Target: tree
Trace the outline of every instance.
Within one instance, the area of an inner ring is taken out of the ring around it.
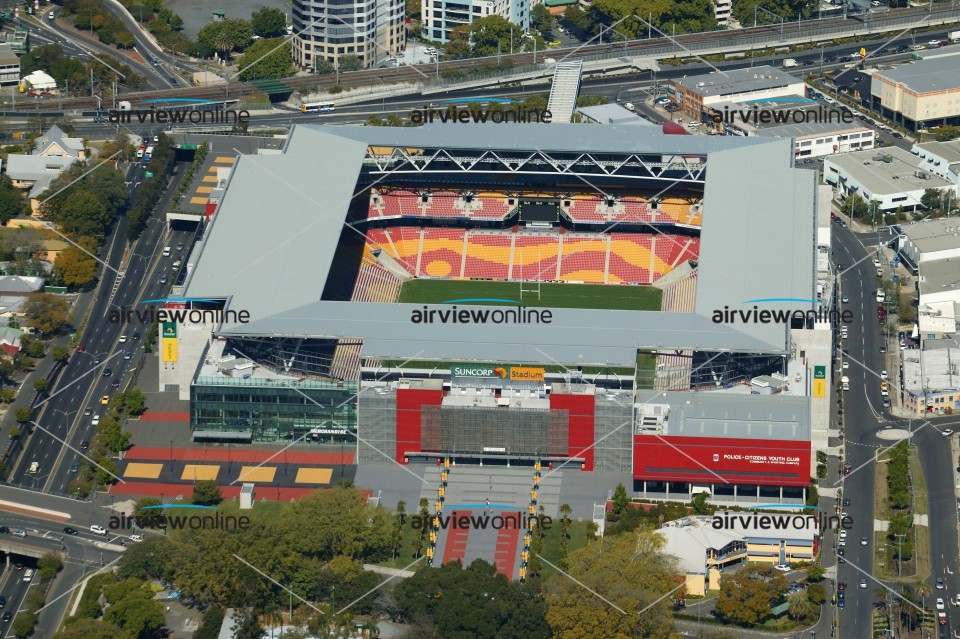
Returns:
[[[122,30],[116,34],[115,42],[119,48],[128,49],[135,45],[136,41],[132,33],[126,30]]]
[[[69,351],[66,347],[62,346],[55,346],[51,352],[53,359],[57,361],[66,361],[69,357]]]
[[[403,528],[405,521],[405,501],[400,500],[397,505],[395,513],[395,518],[394,527],[391,532],[392,558],[395,560],[403,539]]]
[[[295,70],[293,62],[290,43],[278,39],[258,39],[239,59],[236,64],[241,70],[239,76],[241,80],[247,81],[253,79],[274,79],[286,77],[293,74]]]
[[[223,609],[215,605],[207,608],[201,619],[200,626],[194,634],[192,639],[218,639],[220,629],[225,615]]]
[[[286,31],[286,18],[282,10],[271,8],[263,7],[251,14],[251,26],[254,34],[263,38],[272,38],[284,35]]]
[[[212,51],[218,51],[226,55],[235,50],[242,52],[253,43],[253,32],[250,24],[247,20],[230,19],[208,24],[199,31],[197,41],[198,47]]]
[[[49,385],[49,380],[43,378],[35,379],[33,385],[36,392],[41,393],[47,389]]]
[[[236,615],[234,624],[231,628],[235,639],[260,639],[263,633],[263,629],[258,620],[256,614],[248,610],[246,611],[238,611]]]
[[[49,218],[56,222],[66,234],[75,237],[84,236],[99,237],[103,236],[110,222],[110,215],[103,201],[92,191],[82,187],[76,189],[58,205],[55,215],[50,215],[53,206],[51,201],[45,202],[43,208],[44,216]]]
[[[97,263],[93,256],[96,248],[96,241],[92,238],[80,238],[77,246],[70,246],[63,250],[57,258],[53,268],[54,275],[57,281],[67,286],[82,286],[91,282],[97,274]]]
[[[807,595],[811,603],[818,605],[822,604],[826,601],[827,595],[826,590],[822,584],[818,583],[813,583],[807,589]]]
[[[670,637],[671,630],[672,602],[663,595],[677,588],[676,576],[681,571],[675,559],[662,553],[665,540],[653,531],[640,531],[604,539],[602,544],[596,541],[569,554],[569,577],[555,572],[543,584],[543,596],[547,604],[546,620],[555,639],[607,639],[611,637],[640,637],[655,639]],[[582,596],[585,588],[599,594],[602,598]],[[623,615],[617,608],[629,612]]]
[[[622,517],[628,508],[629,500],[625,486],[619,482],[615,489],[613,499],[613,507],[611,519],[615,521]]]
[[[41,580],[45,582],[49,581],[62,569],[64,564],[62,559],[57,553],[48,553],[41,557],[38,561],[39,572]]]
[[[26,204],[21,191],[13,186],[12,180],[5,174],[0,177],[0,224],[5,224],[10,220],[20,215],[24,210]]]
[[[63,299],[47,293],[31,293],[27,298],[23,306],[25,325],[32,327],[42,335],[46,336],[53,335],[68,325],[70,320],[68,303]]]
[[[754,625],[762,622],[770,617],[772,603],[779,598],[788,586],[785,577],[771,567],[746,567],[732,574],[726,573],[721,581],[720,593],[714,608],[716,615],[723,621],[740,625]]]
[[[141,391],[137,389],[133,389],[124,393],[123,400],[124,406],[127,413],[132,416],[139,416],[145,411],[145,397]]]
[[[692,510],[694,515],[709,515],[709,508],[707,501],[708,494],[705,492],[698,492],[691,502]]]
[[[788,598],[789,608],[789,613],[799,624],[801,619],[805,619],[814,612],[814,608],[808,597],[808,593],[798,592]]]
[[[23,424],[27,422],[31,421],[33,412],[31,408],[27,407],[18,407],[15,412],[15,416],[17,423]]]
[[[29,612],[22,612],[16,616],[12,626],[15,634],[19,637],[27,637],[33,632],[36,622],[35,616]]]
[[[817,564],[814,564],[809,566],[806,570],[807,574],[807,580],[810,582],[819,582],[822,580],[826,573],[825,569],[821,566]]]
[[[139,528],[149,528],[153,527],[162,520],[163,514],[163,510],[155,507],[162,505],[162,502],[157,497],[143,497],[136,500],[134,504],[133,518]]]
[[[539,4],[534,6],[531,12],[531,18],[533,26],[536,30],[544,32],[549,31],[553,28],[554,18],[545,5]]]
[[[362,70],[364,66],[363,60],[359,56],[350,54],[339,57],[338,62],[340,72],[350,72]]]
[[[97,619],[72,617],[67,619],[65,627],[55,635],[55,639],[137,639],[131,637],[129,633],[110,623]]]
[[[200,480],[195,483],[192,500],[193,504],[204,505],[214,505],[219,504],[222,500],[222,495],[220,487],[212,480]]]

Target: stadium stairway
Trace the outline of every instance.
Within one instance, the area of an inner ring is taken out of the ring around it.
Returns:
[[[482,508],[487,503],[514,506],[525,510],[529,503],[532,468],[528,467],[478,466],[459,464],[452,467],[448,480],[445,496],[445,503],[455,507],[462,504],[480,504]],[[555,518],[559,517],[559,504],[562,472],[544,471],[540,481],[539,504],[544,506],[544,514]],[[427,499],[432,505],[437,496],[437,487],[440,483],[441,468],[431,466],[425,471],[423,488],[420,497]]]
[[[547,108],[551,113],[553,123],[570,123],[576,104],[581,77],[582,61],[578,60],[557,62]]]

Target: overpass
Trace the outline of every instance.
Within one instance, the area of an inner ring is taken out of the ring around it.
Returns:
[[[60,544],[57,540],[55,546],[47,547],[37,546],[27,543],[18,543],[4,539],[0,539],[0,551],[6,554],[5,559],[7,565],[9,565],[11,560],[10,558],[11,554],[35,558],[39,559],[45,555],[52,553],[58,554],[63,558],[63,553],[59,551]]]

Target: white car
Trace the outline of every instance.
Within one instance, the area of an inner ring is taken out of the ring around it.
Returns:
[[[105,536],[109,533],[104,527],[97,525],[90,525],[90,533]]]
[[[889,396],[889,392],[888,389],[882,387],[880,392],[882,397],[887,397]]]
[[[789,572],[791,569],[789,565],[783,564],[779,564],[774,566],[774,569],[783,572]]]
[[[847,531],[843,529],[841,529],[839,533],[839,538],[842,539],[846,539],[847,535]]]
[[[119,338],[119,343],[125,343],[127,340],[127,336],[125,335],[121,335]]]
[[[941,598],[937,598],[936,601],[936,609],[939,610],[945,610],[945,603],[943,599]]]
[[[946,436],[952,435],[953,431],[950,429],[946,429],[942,431],[942,435],[945,436]]]
[[[883,380],[887,380],[888,378],[888,373],[886,370],[882,370],[881,373],[881,377]]]
[[[100,422],[100,420],[101,416],[99,414],[95,414],[92,419],[92,424],[93,426],[97,426]]]
[[[881,263],[879,259],[875,258],[873,259],[873,263],[876,268],[880,268],[881,267]]]
[[[849,369],[849,361],[845,360],[844,360],[842,364],[842,368],[845,369]]]

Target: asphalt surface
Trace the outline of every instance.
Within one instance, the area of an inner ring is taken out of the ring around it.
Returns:
[[[913,440],[918,448],[928,493],[928,513],[932,576],[927,580],[932,587],[938,577],[945,579],[945,588],[926,598],[930,608],[937,597],[955,599],[960,589],[960,568],[958,564],[957,501],[954,495],[954,465],[951,450],[940,430],[951,420],[900,419],[884,411],[880,392],[881,370],[892,368],[899,359],[899,351],[894,341],[886,345],[887,355],[879,353],[883,340],[877,315],[875,294],[877,282],[873,260],[877,245],[877,234],[857,235],[834,224],[834,259],[847,267],[840,277],[842,295],[847,295],[850,301],[846,306],[858,319],[849,328],[849,337],[841,342],[851,366],[837,375],[835,388],[841,373],[850,377],[850,391],[844,394],[845,436],[845,462],[851,466],[851,475],[844,477],[833,476],[843,489],[843,495],[851,499],[851,505],[845,508],[854,523],[846,547],[846,564],[838,565],[838,580],[848,582],[846,607],[839,611],[840,627],[845,637],[869,636],[871,610],[879,589],[886,586],[873,576],[874,528],[874,457],[878,450],[897,443],[879,439],[876,433],[889,428],[899,428],[914,432]],[[937,627],[942,637],[951,637],[952,628],[960,626],[960,608],[947,606],[948,623]],[[824,547],[824,565],[837,563],[830,556],[835,539],[829,534]],[[869,546],[860,546],[861,536],[869,537]],[[867,579],[867,589],[857,587],[861,578]],[[889,277],[886,260],[880,259]]]
[[[36,421],[43,429],[36,427],[12,469],[8,483],[60,494],[67,494],[72,480],[71,465],[81,462],[82,442],[90,440],[94,434],[93,415],[105,413],[100,397],[112,395],[127,387],[133,372],[143,356],[142,340],[134,340],[132,327],[109,322],[109,310],[132,305],[139,300],[165,296],[175,279],[170,264],[188,254],[193,234],[189,230],[167,231],[164,213],[175,190],[173,186],[166,190],[140,239],[136,243],[123,277],[117,285],[117,272],[126,243],[126,217],[119,220],[106,240],[102,258],[110,267],[101,270],[101,280],[97,288],[81,346],[86,352],[73,352]],[[128,167],[132,198],[136,184],[143,179],[143,165],[138,164]],[[163,245],[176,246],[180,241],[185,245],[182,254],[175,249],[169,257],[160,256]],[[32,462],[40,464],[37,474],[27,473]],[[182,177],[183,165],[176,165],[175,179]],[[119,342],[121,335],[127,336],[125,343]],[[92,415],[83,415],[88,406]],[[113,387],[114,379],[119,383],[119,389]],[[124,359],[129,350],[132,359]],[[160,283],[165,274],[168,282]]]

